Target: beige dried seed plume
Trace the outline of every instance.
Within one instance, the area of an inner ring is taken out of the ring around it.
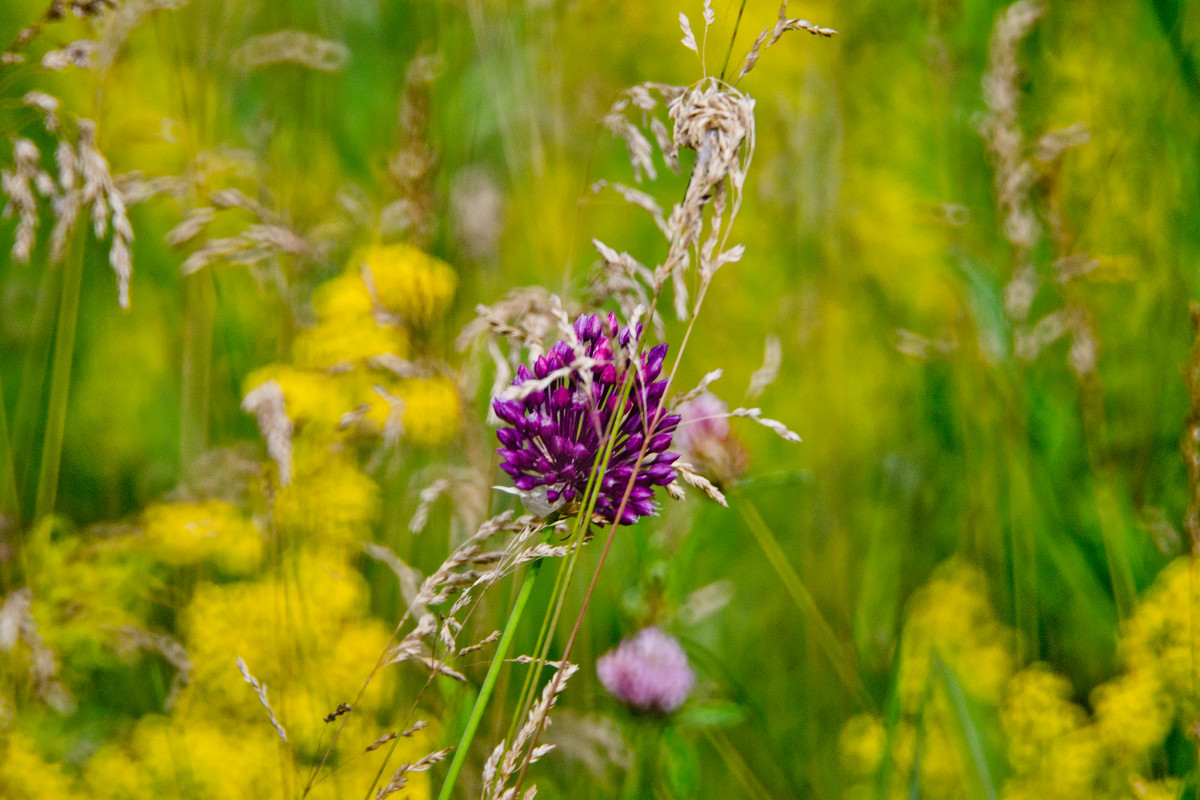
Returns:
[[[997,200],[1003,219],[1003,233],[1013,247],[1014,275],[1005,290],[1005,308],[1010,317],[1021,321],[1027,316],[1040,283],[1031,257],[1040,233],[1040,225],[1032,206],[1030,194],[1037,173],[1025,157],[1025,138],[1018,121],[1020,95],[1018,53],[1020,44],[1045,12],[1045,5],[1039,0],[1020,0],[1010,6],[998,17],[989,44],[989,62],[983,77],[983,93],[987,112],[981,120],[980,128],[993,163]]]
[[[277,381],[271,380],[263,383],[248,392],[242,402],[242,410],[254,415],[261,433],[267,445],[268,454],[277,466],[280,486],[290,485],[292,470],[292,440],[294,429],[291,419],[287,416],[285,399],[282,387]]]
[[[786,10],[787,2],[783,1],[779,8],[777,21],[775,25],[764,29],[759,35],[744,59],[743,64],[734,82],[738,82],[754,68],[760,56],[762,51],[775,44],[787,31],[804,30],[816,36],[829,37],[836,35],[837,31],[829,28],[816,25],[804,19],[788,18]]]
[[[344,68],[349,59],[349,49],[341,43],[327,40],[313,34],[294,30],[282,30],[249,38],[236,50],[231,58],[231,63],[240,70],[249,71],[276,64],[289,63],[324,72],[336,72]]]
[[[767,336],[765,343],[764,361],[762,366],[751,375],[749,386],[745,395],[748,400],[755,399],[778,378],[781,365],[782,355],[781,345],[778,337],[772,334]]]
[[[455,748],[450,747],[432,752],[413,762],[406,763],[396,770],[388,784],[376,791],[376,800],[381,800],[403,789],[407,783],[409,774],[427,771],[435,764],[445,759]]]
[[[54,651],[45,644],[32,613],[33,592],[27,587],[11,592],[0,607],[0,652],[11,652],[18,642],[23,642],[29,649],[29,663],[28,672],[36,697],[61,714],[73,713],[76,706],[71,695],[59,681],[60,664]]]

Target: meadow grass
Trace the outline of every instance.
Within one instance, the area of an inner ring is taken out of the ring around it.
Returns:
[[[20,2],[0,7],[1,81],[8,219],[0,227],[0,788],[3,796],[196,797],[503,795],[504,787],[556,797],[1180,797],[1198,792],[1194,551],[1200,514],[1195,428],[1200,406],[1191,312],[1200,242],[1195,8],[1158,0],[1108,7],[1030,2],[810,3],[724,2],[648,11],[635,3],[394,3]],[[595,486],[573,521],[524,516],[497,464],[488,402],[532,349],[549,348],[581,312],[616,309],[627,323],[641,305],[645,344],[671,342],[670,396],[710,378],[735,418],[677,471],[694,495],[633,526],[591,525]],[[670,714],[643,713],[610,697],[595,672],[601,655],[649,624],[677,636],[698,679],[688,702]],[[706,241],[741,261],[699,263]],[[679,125],[664,112],[684,97]]]

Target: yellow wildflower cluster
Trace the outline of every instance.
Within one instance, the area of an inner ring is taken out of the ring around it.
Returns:
[[[992,709],[996,713],[1009,769],[999,792],[1002,800],[1064,800],[1083,797],[1104,799],[1177,798],[1181,785],[1172,779],[1150,780],[1157,754],[1176,722],[1194,719],[1196,668],[1200,641],[1189,621],[1200,616],[1200,583],[1189,559],[1182,559],[1165,569],[1129,622],[1122,645],[1127,669],[1090,693],[1090,710],[1072,699],[1075,692],[1069,680],[1040,663],[1016,671],[1011,654],[1014,633],[997,621],[988,601],[982,572],[955,560],[943,565],[910,602],[899,655],[900,717],[891,732],[874,714],[856,716],[844,725],[838,742],[844,770],[859,782],[849,788],[848,797],[873,796],[876,777],[890,752],[888,797],[907,796],[915,770],[922,797],[943,798],[969,796],[979,780],[964,728],[961,705],[953,698],[952,681],[983,714],[971,724],[984,726],[975,737],[988,739]]]
[[[61,766],[43,758],[29,739],[19,733],[10,733],[0,743],[0,796],[10,800],[41,800],[54,797],[63,798],[75,796],[71,780]]]
[[[293,453],[293,477],[290,484],[279,489],[275,497],[273,515],[276,527],[288,537],[307,539],[329,543],[357,543],[365,538],[371,524],[377,518],[380,506],[379,489],[376,483],[358,467],[353,452],[342,447],[326,445],[322,440],[313,441],[311,437],[297,437]]]
[[[332,440],[354,419],[358,429],[376,435],[386,431],[390,415],[400,414],[401,424],[390,429],[403,431],[406,441],[423,446],[445,445],[459,430],[459,399],[455,383],[443,377],[400,378],[370,361],[377,356],[414,357],[414,338],[445,312],[458,282],[454,270],[439,260],[405,244],[366,247],[352,259],[346,271],[316,288],[312,302],[317,324],[300,332],[293,343],[291,362],[270,365],[251,374],[244,384],[247,391],[270,379],[278,382],[283,390],[286,413],[304,435]]]
[[[1069,681],[1040,664],[1020,671],[1012,680],[1005,703],[1000,710],[1012,775],[1001,796],[1007,800],[1042,798],[1127,798],[1156,796],[1175,797],[1177,789],[1175,781],[1149,782],[1140,776],[1150,768],[1151,756],[1171,729],[1171,711],[1155,678],[1144,670],[1123,674],[1095,689],[1091,695],[1092,715],[1070,700],[1073,689]]]
[[[384,668],[359,695],[389,641],[388,628],[370,614],[369,590],[356,565],[357,545],[379,514],[379,489],[357,466],[350,442],[330,443],[319,435],[296,438],[294,481],[274,496],[271,527],[256,525],[247,512],[218,501],[155,504],[121,535],[66,537],[47,545],[39,558],[33,610],[43,637],[64,662],[63,683],[80,698],[88,691],[67,679],[88,680],[88,673],[185,668],[169,695],[166,677],[157,695],[172,704],[139,718],[104,741],[88,757],[66,767],[38,750],[34,742],[45,743],[44,733],[22,739],[21,728],[0,733],[0,797],[17,799],[74,796],[124,800],[178,795],[221,799],[299,797],[329,751],[309,798],[360,797],[375,778],[387,750],[366,751],[384,733],[403,727],[405,706],[396,706],[397,668]],[[128,624],[156,636],[164,631],[185,662],[152,655],[133,656],[122,648],[122,629]],[[389,763],[393,768],[435,749],[436,730],[403,739]],[[256,695],[237,670],[238,657],[267,689],[272,708],[289,738],[279,739]],[[427,774],[411,775],[406,796],[416,800],[430,796]],[[325,721],[342,703],[353,704],[353,713]],[[172,620],[162,621],[161,608],[169,604],[176,612]]]
[[[456,289],[457,277],[448,265],[416,248],[401,244],[366,247],[352,262],[352,266],[360,266],[370,273],[379,302],[388,312],[419,325],[425,325],[435,320],[443,314]]]
[[[1180,557],[1163,570],[1145,596],[1127,625],[1122,642],[1122,656],[1131,670],[1144,670],[1155,676],[1185,722],[1189,723],[1200,714],[1200,591],[1200,567],[1189,557]]]
[[[408,354],[408,338],[404,329],[395,325],[380,324],[374,310],[374,302],[360,274],[346,272],[318,287],[314,295],[313,305],[318,321],[316,325],[301,332],[293,343],[293,361],[297,366],[312,369],[323,369],[343,363],[362,365],[370,358],[387,352],[405,358]]]
[[[1015,666],[1013,658],[1014,645],[1013,632],[997,620],[988,597],[986,579],[978,568],[958,560],[951,560],[940,566],[926,585],[913,594],[908,606],[908,615],[901,643],[900,693],[902,706],[907,713],[916,713],[928,693],[930,684],[938,679],[937,661],[943,663],[962,685],[964,691],[978,701],[994,705],[998,701]]]
[[[126,744],[104,746],[85,763],[82,782],[87,796],[101,800],[125,800],[171,796],[198,797],[227,800],[300,796],[310,776],[308,769],[294,771],[280,767],[287,746],[268,725],[232,724],[176,717],[150,716],[140,721]],[[362,795],[375,777],[383,758],[383,751],[365,753],[344,760],[317,782],[308,796],[319,800]],[[433,748],[431,736],[419,735],[403,741],[391,763],[397,764],[420,757]],[[428,776],[411,775],[408,796],[414,800],[430,796]],[[32,797],[70,796],[65,795],[28,795]],[[352,735],[348,728],[342,736]]]
[[[452,381],[444,377],[432,377],[423,379],[414,379],[401,382],[394,392],[404,403],[402,421],[406,437],[413,442],[427,446],[445,445],[457,431],[460,424],[460,407],[458,390]]]
[[[962,733],[960,717],[951,698],[951,686],[961,690],[973,703],[996,705],[1013,670],[1013,633],[997,620],[987,595],[985,578],[979,569],[956,559],[941,565],[929,582],[911,597],[899,651],[898,689],[901,714],[891,734],[888,797],[907,797],[915,772],[922,798],[961,798],[972,784],[974,770]],[[875,775],[882,764],[888,737],[883,721],[873,715],[859,715],[844,726],[838,743],[846,772],[859,781],[849,786],[848,797],[873,796]]]
[[[151,552],[164,562],[177,567],[208,562],[230,576],[251,573],[261,562],[264,549],[264,538],[252,521],[232,505],[222,502],[155,504],[146,509],[143,516],[145,537]]]

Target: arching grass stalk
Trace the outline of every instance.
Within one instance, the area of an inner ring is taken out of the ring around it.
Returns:
[[[86,240],[88,226],[80,223],[68,257],[64,264],[64,273],[51,370],[51,380],[41,460],[37,484],[34,519],[39,520],[54,510],[58,485],[78,315]]]
[[[753,502],[737,487],[733,486],[728,491],[736,500],[731,505],[736,507],[783,584],[785,589],[799,610],[812,624],[817,642],[831,662],[840,679],[864,710],[875,707],[871,696],[853,664],[854,660],[840,645],[837,638],[769,527]]]

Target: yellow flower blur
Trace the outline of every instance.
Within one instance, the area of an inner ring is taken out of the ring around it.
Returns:
[[[402,244],[372,246],[364,249],[351,264],[352,270],[361,264],[371,275],[379,301],[390,312],[415,325],[426,325],[440,317],[448,306],[457,286],[457,275],[448,264],[416,248]]]

